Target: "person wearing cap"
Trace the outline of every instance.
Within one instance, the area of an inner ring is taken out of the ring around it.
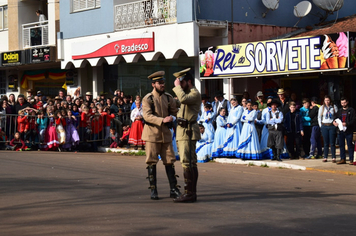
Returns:
[[[306,159],[317,159],[322,158],[322,153],[321,136],[321,132],[320,127],[318,121],[318,114],[320,105],[318,105],[318,98],[316,97],[312,97],[311,100],[311,105],[310,109],[309,116],[311,119],[311,132],[310,143],[311,143],[309,155]],[[317,150],[317,156],[314,156],[315,152],[316,148]]]
[[[89,92],[86,92],[84,101],[87,101],[89,104],[92,103],[93,98],[91,97],[93,97],[92,93],[88,91]]]
[[[236,97],[232,96],[230,100],[231,106],[232,106],[229,114],[227,119],[226,132],[226,140],[224,144],[223,152],[220,156],[236,157],[236,152],[238,148],[239,140],[240,135],[242,127],[241,121],[241,117],[244,111],[244,109],[239,105]]]
[[[284,119],[283,113],[276,107],[280,107],[280,102],[277,100],[272,100],[268,105],[272,109],[266,113],[266,122],[268,129],[269,133],[268,137],[267,146],[272,149],[273,156],[273,160],[276,160],[281,161],[280,155],[281,155],[283,147],[284,147],[283,130],[283,117]]]
[[[258,104],[258,109],[261,111],[267,107],[267,105],[268,104],[264,103],[263,98],[264,100],[264,93],[263,95],[262,91],[258,91],[256,95],[257,99],[256,101]]]
[[[151,200],[159,200],[157,189],[157,180],[156,176],[157,168],[156,166],[159,160],[158,157],[159,154],[165,167],[170,186],[170,197],[175,198],[180,196],[181,194],[178,188],[174,165],[176,159],[172,144],[172,135],[170,130],[173,120],[172,116],[176,116],[178,109],[173,96],[165,92],[165,71],[158,71],[148,76],[151,82],[153,88],[152,92],[147,94],[142,100],[142,113],[145,123],[142,134],[142,138],[146,143],[146,161],[148,173],[148,178],[151,191]]]
[[[174,82],[174,86],[173,90],[181,104],[180,109],[177,115],[178,126],[177,127],[177,135],[178,147],[184,174],[185,187],[185,193],[173,200],[175,202],[193,202],[197,201],[196,188],[198,176],[197,159],[195,151],[197,141],[200,137],[199,127],[197,121],[198,114],[200,110],[201,100],[201,95],[194,85],[194,78],[190,72],[190,68],[186,69],[173,74],[176,79]]]
[[[278,89],[278,90],[277,94],[279,98],[280,106],[278,107],[279,111],[281,111],[285,117],[285,115],[288,111],[289,113],[289,102],[290,102],[288,98],[285,96],[285,92],[283,88],[282,88]]]

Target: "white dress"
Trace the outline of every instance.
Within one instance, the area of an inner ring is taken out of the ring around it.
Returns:
[[[201,138],[198,142],[197,140],[196,146],[197,162],[202,163],[207,162],[211,159],[212,151],[213,140],[214,138],[214,133],[210,130],[208,129],[206,124],[203,124],[205,128],[205,130],[203,134],[201,134]]]
[[[242,125],[241,124],[241,117],[244,110],[243,110],[242,106],[237,105],[239,106],[233,107],[231,109],[227,120],[227,124],[230,124],[230,129],[228,126],[226,129],[226,138],[224,144],[223,152],[221,155],[223,156],[236,157],[236,152],[238,148],[239,143],[239,139]]]

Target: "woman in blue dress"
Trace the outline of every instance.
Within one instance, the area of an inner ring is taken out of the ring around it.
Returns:
[[[204,111],[201,117],[200,118],[199,123],[205,123],[207,124],[206,128],[210,129],[213,133],[215,131],[214,127],[212,123],[214,114],[212,110],[212,105],[210,103],[206,103],[204,106]]]
[[[222,107],[219,111],[219,115],[216,119],[216,124],[217,128],[215,132],[213,145],[212,148],[212,157],[214,158],[223,156],[221,155],[223,152],[223,146],[226,139],[226,128],[227,120],[225,116],[226,112],[227,111],[223,108]]]
[[[237,158],[258,160],[262,159],[259,140],[257,132],[254,123],[257,117],[257,113],[256,111],[252,109],[252,102],[248,100],[247,105],[247,110],[244,111],[242,115],[241,122],[244,122],[240,137],[238,149],[236,152],[236,156]]]
[[[197,162],[201,163],[208,162],[211,158],[212,152],[212,148],[214,136],[214,133],[212,132],[211,131],[206,123],[202,123],[204,124],[200,124],[199,127],[201,135],[201,139],[196,143],[196,150],[197,158]]]
[[[239,105],[238,104],[237,100],[234,96],[230,101],[232,107],[228,116],[227,122],[226,137],[223,150],[222,156],[235,157],[236,157],[236,152],[238,148],[240,134],[241,128],[241,118],[243,111],[243,107]]]

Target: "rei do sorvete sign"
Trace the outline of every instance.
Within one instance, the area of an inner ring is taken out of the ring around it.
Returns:
[[[136,37],[124,38],[116,39],[118,38],[109,38],[93,40],[92,41],[76,42],[72,44],[72,59],[74,60],[91,58],[95,58],[109,56],[116,56],[120,55],[141,53],[154,51],[154,33],[146,33]]]
[[[200,54],[200,67],[201,77],[230,76],[236,76],[264,74],[274,74],[290,72],[303,72],[319,70],[344,68],[348,67],[349,43],[347,34],[342,32],[337,34],[308,37],[283,39],[267,41],[228,45],[217,46],[216,48],[211,48]]]

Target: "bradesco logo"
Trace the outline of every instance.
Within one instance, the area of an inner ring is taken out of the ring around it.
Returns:
[[[233,45],[219,46],[215,54],[214,75],[246,74],[265,73],[271,73],[302,70],[312,70],[320,68],[320,37],[315,37],[311,38],[300,38],[252,43]]]
[[[19,63],[20,61],[20,53],[18,52],[11,52],[7,53],[4,53],[2,54],[2,58],[3,64],[12,63]]]

